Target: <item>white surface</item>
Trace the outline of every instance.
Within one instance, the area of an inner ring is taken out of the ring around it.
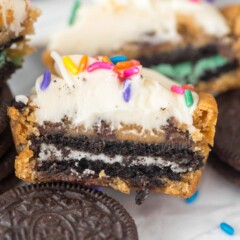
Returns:
[[[199,189],[199,197],[194,204],[187,205],[184,200],[168,196],[157,194],[153,194],[140,206],[135,205],[133,192],[130,196],[122,194],[110,189],[104,191],[124,205],[127,210],[132,216],[137,224],[140,240],[232,240],[240,240],[240,189],[229,183],[222,178],[210,168],[208,167],[205,173]],[[10,85],[14,94],[28,94],[36,79],[39,75],[43,73],[44,69],[40,59],[40,54],[36,53],[25,61],[24,67],[15,74],[10,82]],[[68,10],[72,1],[68,0],[57,0],[58,4],[55,12],[63,25],[65,21],[60,9],[66,9],[65,14],[69,14]],[[229,236],[220,230],[218,226],[222,221],[226,221],[234,227],[236,232],[235,236]],[[37,30],[38,34],[40,32],[44,33],[42,37],[47,36],[48,30],[56,28],[51,23],[42,17],[41,22],[37,25],[42,28]],[[39,5],[47,7],[47,3],[51,4],[50,0],[40,0]],[[50,6],[47,10],[50,11]],[[63,1],[65,4],[63,8]]]

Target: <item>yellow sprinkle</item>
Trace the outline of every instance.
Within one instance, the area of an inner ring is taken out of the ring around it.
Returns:
[[[63,59],[63,62],[65,66],[72,74],[76,75],[80,72],[79,71],[78,69],[70,58],[69,56],[65,56]]]
[[[79,72],[84,72],[86,69],[88,61],[88,56],[84,55],[83,55],[79,65]]]
[[[110,59],[106,56],[103,56],[102,58],[102,62],[105,62],[112,63]]]

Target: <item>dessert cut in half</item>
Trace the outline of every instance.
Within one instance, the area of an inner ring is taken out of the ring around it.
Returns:
[[[219,92],[233,88],[240,87],[240,78],[239,59],[240,47],[236,48],[236,35],[233,34],[232,22],[237,22],[229,11],[236,12],[237,5],[222,12],[209,2],[205,1],[177,0],[145,0],[141,1],[133,0],[108,0],[104,1],[96,1],[94,3],[83,3],[80,5],[75,5],[71,20],[71,25],[52,35],[44,55],[44,60],[47,65],[51,64],[50,52],[53,50],[58,51],[62,55],[73,54],[77,53],[81,54],[96,55],[125,55],[130,58],[139,59],[144,67],[150,67],[159,72],[176,81],[180,84],[190,84],[195,85],[197,91]]]
[[[7,80],[14,71],[21,66],[24,56],[31,52],[31,48],[27,45],[28,39],[27,41],[26,35],[33,34],[34,30],[33,25],[40,13],[38,9],[35,8],[31,5],[29,0],[1,0],[0,3],[0,85],[3,81]]]
[[[54,74],[47,71],[37,79],[34,92],[29,98],[25,96],[17,96],[8,111],[11,121],[12,132],[18,153],[15,163],[16,175],[23,180],[31,182],[60,181],[78,182],[88,185],[96,185],[109,186],[122,192],[129,193],[131,189],[146,190],[187,197],[194,193],[203,171],[215,133],[215,126],[218,112],[214,98],[208,93],[196,93],[192,90],[192,86],[180,86],[164,76],[152,70],[143,68],[138,60],[127,60],[123,57],[111,58],[113,62],[107,57],[98,57],[92,58],[85,55],[72,55],[60,57],[58,53],[52,51],[51,55],[54,60]]]

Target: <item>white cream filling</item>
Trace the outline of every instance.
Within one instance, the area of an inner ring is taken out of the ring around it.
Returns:
[[[226,36],[229,32],[229,28],[226,21],[216,7],[203,1],[196,3],[186,0],[95,0],[94,4],[90,3],[82,4],[78,12],[74,25],[66,28],[53,35],[49,43],[48,49],[59,51],[62,55],[69,54],[86,54],[90,55],[105,54],[113,50],[119,50],[124,44],[132,42],[148,42],[151,44],[157,44],[168,41],[175,43],[181,41],[182,39],[177,30],[177,15],[180,14],[188,16],[200,26],[206,34],[213,36],[220,37]]]
[[[40,89],[43,76],[38,78],[32,97],[33,104],[37,106],[35,113],[37,122],[41,125],[47,120],[53,123],[60,122],[65,116],[72,121],[73,128],[82,124],[86,129],[90,129],[102,120],[110,123],[112,129],[117,129],[121,128],[122,123],[138,125],[144,130],[152,131],[153,129],[160,130],[162,126],[166,125],[169,118],[173,117],[181,124],[185,124],[190,132],[195,131],[192,116],[198,102],[198,95],[193,91],[193,97],[194,103],[191,107],[187,107],[184,96],[171,92],[170,87],[176,83],[152,70],[139,67],[140,72],[130,78],[131,88],[131,93],[129,102],[124,101],[123,94],[123,86],[120,82],[116,73],[112,70],[101,69],[90,72],[85,71],[76,75],[72,75],[68,70],[64,69],[63,64],[59,62],[62,58],[58,58],[56,65],[56,69],[59,73],[60,77],[52,75],[50,84],[45,91]],[[72,55],[70,57],[77,67],[82,57],[81,55]],[[88,65],[97,61],[95,58],[89,58]],[[61,76],[63,72],[68,74],[68,78]],[[69,81],[72,87],[69,87]]]
[[[182,173],[190,171],[192,171],[192,168],[182,168],[176,163],[164,160],[160,157],[153,157],[139,156],[134,158],[134,160],[131,159],[131,156],[127,157],[122,156],[120,155],[116,155],[112,157],[108,156],[104,154],[94,154],[86,152],[76,150],[72,150],[72,149],[68,147],[64,147],[64,152],[69,152],[66,156],[52,144],[48,144],[42,143],[40,147],[40,152],[38,157],[38,161],[46,161],[50,160],[51,162],[51,156],[54,156],[54,159],[58,161],[79,160],[79,161],[83,158],[85,158],[90,161],[94,161],[98,160],[102,161],[107,164],[120,163],[121,165],[125,165],[126,159],[129,159],[129,163],[127,166],[143,165],[146,166],[152,165],[157,166],[161,168],[168,167],[170,167],[173,172],[178,173]],[[78,163],[76,163],[76,166],[78,166]]]
[[[26,20],[27,16],[27,10],[30,4],[29,0],[2,0],[0,3],[0,15],[2,15],[3,23],[6,28],[10,29],[10,31],[14,32],[17,37],[22,30],[23,30],[22,23]],[[8,26],[7,21],[7,14],[9,10],[12,10],[13,12],[13,16],[14,20]]]

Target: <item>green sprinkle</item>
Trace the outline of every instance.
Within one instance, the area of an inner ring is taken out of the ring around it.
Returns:
[[[80,6],[80,0],[75,0],[75,1],[72,8],[71,14],[69,20],[69,24],[71,27],[74,23],[77,13],[77,11]]]
[[[191,107],[193,104],[194,103],[192,93],[190,90],[185,90],[184,94],[185,100],[187,107]]]

